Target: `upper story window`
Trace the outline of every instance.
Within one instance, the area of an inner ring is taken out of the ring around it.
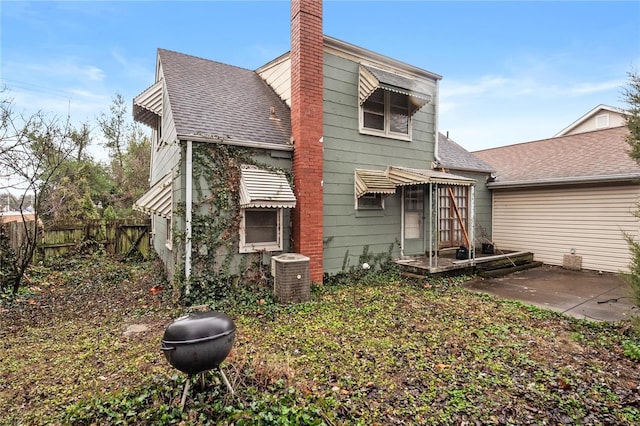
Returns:
[[[412,116],[421,108],[433,99],[432,92],[435,88],[435,80],[431,81],[423,78],[410,77],[392,72],[361,64],[359,80],[360,129],[361,133],[403,140],[411,140],[412,124]]]
[[[374,91],[362,105],[362,131],[369,132],[385,136],[410,138],[411,120],[409,109],[409,98],[407,95],[393,92],[379,88]]]

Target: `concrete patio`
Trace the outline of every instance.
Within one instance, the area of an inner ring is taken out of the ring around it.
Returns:
[[[596,321],[619,321],[629,319],[640,314],[640,310],[634,303],[630,286],[619,275],[610,273],[599,273],[595,271],[572,271],[557,267],[544,265],[539,267],[496,278],[477,278],[467,283],[466,287],[472,290],[491,294],[504,299],[514,300],[563,313],[578,318]]]

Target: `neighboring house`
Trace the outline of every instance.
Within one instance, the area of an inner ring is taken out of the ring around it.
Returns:
[[[525,250],[534,252],[536,260],[553,265],[563,265],[566,255],[576,255],[585,269],[615,272],[627,271],[631,255],[624,234],[638,238],[638,221],[634,214],[640,194],[640,166],[627,155],[629,147],[625,139],[629,132],[622,122],[610,115],[609,124],[615,120],[618,125],[600,130],[582,131],[593,127],[603,113],[611,114],[619,111],[601,105],[564,130],[565,136],[473,152],[476,156],[496,169],[496,179],[487,185],[493,193],[493,228],[492,237],[497,247],[506,250]]]
[[[624,126],[625,125],[624,110],[614,107],[600,104],[596,107],[584,115],[567,127],[557,133],[554,137],[564,136],[582,133],[596,130],[600,130],[608,128]]]
[[[268,266],[270,256],[284,252],[298,252],[310,258],[310,279],[321,283],[324,273],[336,273],[360,264],[363,259],[377,260],[390,253],[393,258],[430,255],[436,249],[462,244],[452,231],[456,225],[451,199],[465,211],[465,226],[470,232],[470,245],[474,246],[474,178],[443,172],[442,167],[454,169],[450,164],[436,165],[437,139],[438,75],[322,34],[322,1],[292,2],[291,51],[254,71],[162,49],[158,50],[155,83],[134,99],[134,119],[153,128],[150,189],[134,206],[152,215],[154,245],[169,272],[188,279],[205,264],[242,274],[252,262]]]

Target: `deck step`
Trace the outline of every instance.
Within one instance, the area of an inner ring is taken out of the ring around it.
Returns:
[[[424,273],[426,274],[419,274],[406,271],[401,271],[401,276],[414,279],[425,279],[429,278],[429,273],[427,272]]]

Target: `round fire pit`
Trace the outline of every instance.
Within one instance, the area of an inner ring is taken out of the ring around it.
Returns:
[[[236,328],[232,319],[226,314],[219,312],[197,312],[177,319],[167,326],[163,336],[161,348],[168,362],[175,368],[189,375],[183,393],[181,408],[183,408],[185,403],[191,376],[200,373],[214,369],[218,370],[225,384],[233,395],[234,391],[220,367],[230,352],[233,344]]]

